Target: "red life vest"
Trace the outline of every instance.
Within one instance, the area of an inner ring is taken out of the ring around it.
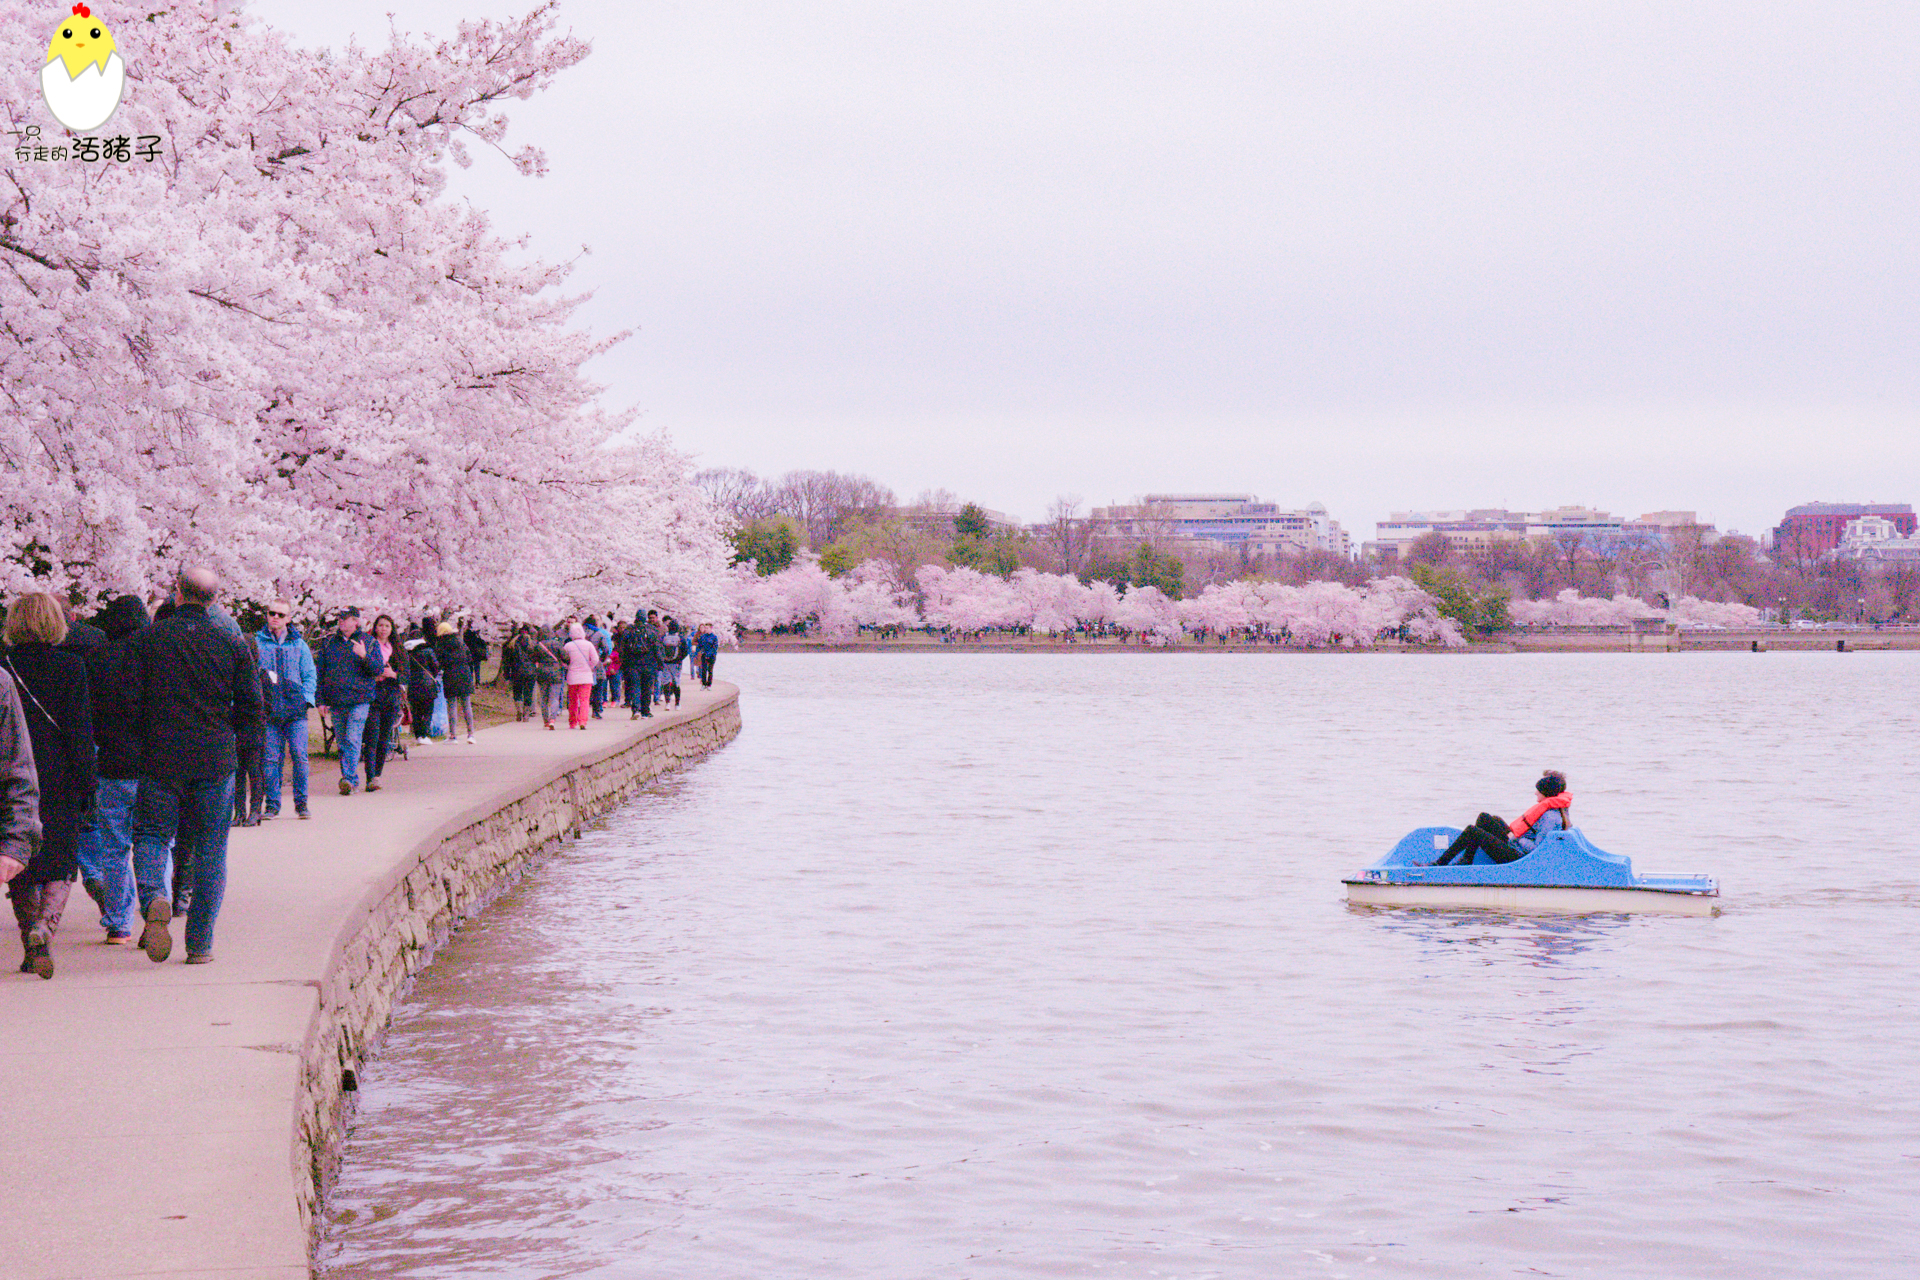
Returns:
[[[1542,799],[1532,806],[1517,820],[1510,824],[1510,835],[1520,837],[1528,834],[1548,810],[1560,810],[1563,828],[1570,825],[1569,816],[1565,811],[1570,808],[1570,796],[1564,793],[1557,796]]]

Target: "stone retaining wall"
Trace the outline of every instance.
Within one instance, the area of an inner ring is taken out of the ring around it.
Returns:
[[[626,801],[655,778],[721,747],[741,730],[737,693],[693,719],[659,727],[638,739],[574,761],[512,794],[497,798],[484,812],[463,814],[420,845],[361,904],[337,937],[303,1049],[300,1098],[292,1147],[302,1218],[311,1240],[322,1198],[345,1132],[347,1094],[356,1088],[361,1063],[385,1031],[393,1005],[458,923],[483,908],[535,860],[590,821]]]

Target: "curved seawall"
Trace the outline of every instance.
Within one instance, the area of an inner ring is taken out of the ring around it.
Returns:
[[[665,773],[720,747],[740,731],[737,688],[717,681],[713,691],[695,690],[681,710],[639,722],[614,709],[584,732],[544,732],[537,723],[496,726],[465,742],[421,748],[389,766],[382,792],[339,797],[335,764],[314,760],[311,822],[295,821],[290,799],[280,819],[230,833],[228,889],[211,965],[185,967],[177,922],[174,958],[156,967],[138,950],[102,946],[93,906],[77,889],[55,946],[56,979],[5,974],[0,992],[0,1195],[8,1206],[0,1280],[76,1280],[83,1277],[305,1277],[320,1189],[343,1132],[343,1100],[404,986],[458,921],[480,908],[536,856]]]

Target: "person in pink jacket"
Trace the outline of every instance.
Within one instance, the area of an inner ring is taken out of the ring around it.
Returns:
[[[569,625],[570,638],[562,650],[568,663],[566,679],[569,721],[569,727],[585,730],[591,714],[591,693],[597,679],[596,673],[600,660],[599,650],[587,637],[584,627],[578,621]]]

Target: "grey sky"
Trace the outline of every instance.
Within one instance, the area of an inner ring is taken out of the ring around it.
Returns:
[[[598,332],[639,331],[593,372],[707,465],[857,469],[909,496],[934,485],[1032,519],[1064,491],[1098,504],[1154,490],[1250,490],[1290,506],[1323,500],[1359,541],[1389,509],[1585,502],[1622,512],[1688,507],[1751,533],[1808,498],[1920,501],[1916,111],[1920,15],[1909,5],[1425,3],[769,4],[571,0],[560,19],[596,51],[546,95],[515,107],[510,143],[543,145],[553,173],[530,181],[489,156],[456,182],[549,258],[590,245],[575,282],[597,293],[584,318]],[[253,11],[308,42],[382,41],[390,7],[408,30],[449,34],[459,17],[505,16],[526,6],[438,0],[264,0]]]

